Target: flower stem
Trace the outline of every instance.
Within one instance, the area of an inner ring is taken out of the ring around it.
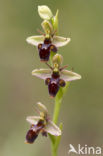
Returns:
[[[55,98],[55,104],[54,108],[53,121],[56,125],[57,124],[59,116],[61,105],[63,98],[63,96],[67,89],[69,85],[69,81],[64,88],[60,88],[58,93]],[[51,141],[52,155],[53,156],[57,156],[58,149],[59,143],[60,145],[61,136],[56,137],[56,136],[49,135]],[[56,32],[58,29],[58,9],[54,18],[53,17],[51,21],[54,29]],[[51,51],[50,62],[52,66],[52,59],[54,55],[53,51],[52,53]],[[60,128],[62,131],[62,124],[60,124]],[[57,35],[57,32],[56,33]]]
[[[56,124],[57,124],[59,116],[61,105],[63,98],[64,93],[66,92],[69,85],[69,81],[64,88],[60,88],[58,93],[56,97],[55,98],[55,105],[53,118],[53,122]]]
[[[55,101],[55,105],[53,118],[53,122],[56,124],[57,124],[59,116],[61,106],[62,100],[62,98],[58,95],[57,97],[56,95]],[[60,87],[61,92],[60,90],[58,94],[61,94],[62,93],[62,89]]]
[[[57,124],[59,116],[61,105],[63,98],[64,93],[66,92],[69,85],[69,81],[64,88],[60,88],[58,93],[56,97],[55,98],[55,105],[54,110],[53,121],[56,125]],[[52,156],[57,156],[58,148],[60,143],[61,137],[61,136],[56,137],[51,135],[50,134],[51,144],[52,152]],[[62,131],[62,124],[59,125],[61,126],[59,126]]]
[[[55,147],[53,143],[51,144],[52,148],[52,156],[57,156],[57,150],[55,150],[55,148],[53,147]]]

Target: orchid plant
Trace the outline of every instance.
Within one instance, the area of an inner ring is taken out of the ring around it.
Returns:
[[[35,69],[32,71],[32,75],[44,80],[45,83],[48,87],[48,91],[50,96],[54,98],[55,102],[54,110],[53,119],[50,119],[47,108],[41,103],[37,103],[37,112],[39,112],[39,116],[30,116],[26,119],[30,124],[30,128],[27,133],[26,136],[26,143],[30,143],[30,144],[34,143],[34,142],[40,133],[44,136],[45,136],[49,135],[50,141],[51,139],[52,151],[52,156],[57,156],[58,152],[58,148],[60,143],[62,131],[62,123],[60,123],[59,127],[57,126],[60,109],[64,93],[65,93],[68,87],[70,82],[76,80],[81,79],[81,76],[71,70],[64,69],[68,67],[69,66],[62,66],[63,60],[63,56],[57,53],[58,52],[58,48],[67,45],[71,40],[70,38],[66,38],[64,37],[58,36],[58,9],[54,17],[52,12],[48,6],[42,5],[44,6],[38,6],[38,10],[39,16],[44,20],[41,24],[43,31],[43,32],[39,30],[40,34],[41,35],[32,36],[27,38],[26,41],[30,44],[37,47],[39,55],[41,61],[45,63],[48,67],[47,69]]]

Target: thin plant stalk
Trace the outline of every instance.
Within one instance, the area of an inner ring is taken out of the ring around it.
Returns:
[[[63,98],[64,93],[66,92],[68,87],[69,87],[69,83],[68,82],[64,88],[60,88],[60,89],[56,97],[55,98],[55,104],[53,117],[53,121],[56,125],[58,122],[60,111],[61,106]],[[60,143],[61,137],[61,136],[56,137],[51,135],[48,136],[50,136],[51,144],[52,156],[57,156],[58,154],[58,148]],[[62,129],[62,122],[59,127],[60,127],[61,131]]]

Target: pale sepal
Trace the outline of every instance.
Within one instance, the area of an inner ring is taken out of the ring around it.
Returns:
[[[60,128],[51,121],[49,120],[45,128],[46,129],[44,130],[52,135],[56,136],[60,136],[62,132],[61,132]]]
[[[26,39],[27,42],[32,45],[37,46],[42,43],[44,42],[45,37],[43,35],[40,35],[36,36],[31,36]]]
[[[25,119],[32,125],[36,125],[38,122],[38,121],[42,119],[40,116],[29,116]]]
[[[81,79],[81,75],[78,74],[74,72],[67,70],[62,70],[60,76],[60,78],[64,80],[65,81],[71,81]]]
[[[67,45],[70,41],[71,39],[70,38],[66,38],[59,36],[53,36],[52,43],[53,44],[57,47],[61,47]],[[37,35],[39,36],[31,36],[26,39],[27,42],[32,45],[37,46],[39,45],[37,44],[40,44],[44,42],[45,38],[45,36],[41,35]]]
[[[38,102],[37,105],[40,111],[44,113],[45,114],[49,113],[48,112],[48,111],[45,105],[44,105],[40,102]]]
[[[51,76],[52,71],[49,69],[36,69],[32,71],[32,75],[37,77],[41,79],[45,79],[44,80],[47,78],[50,78]]]
[[[53,36],[53,39],[52,44],[53,44],[57,47],[61,47],[66,45],[72,40],[70,38],[66,38],[59,36]]]

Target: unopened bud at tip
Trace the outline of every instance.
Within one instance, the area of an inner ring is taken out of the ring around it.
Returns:
[[[55,64],[55,63],[59,65],[60,66],[61,66],[63,62],[63,58],[62,55],[58,54],[56,54],[53,58],[53,64]]]

